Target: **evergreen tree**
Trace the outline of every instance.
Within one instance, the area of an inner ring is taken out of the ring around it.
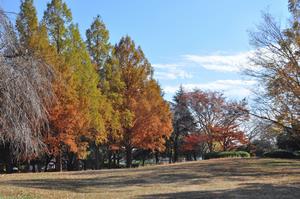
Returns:
[[[183,143],[183,138],[194,131],[195,129],[195,123],[190,111],[188,108],[187,102],[185,98],[185,94],[184,90],[182,86],[180,86],[180,87],[173,99],[174,103],[172,107],[173,115],[173,129],[174,129],[171,136],[171,140],[173,151],[173,162],[178,162],[179,152],[180,147]]]

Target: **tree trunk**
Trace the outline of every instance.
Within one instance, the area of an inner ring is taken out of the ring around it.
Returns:
[[[197,161],[197,157],[196,152],[193,152],[193,155],[194,161]]]
[[[120,168],[120,158],[119,149],[117,152],[117,167]]]
[[[13,173],[13,165],[11,161],[9,159],[5,166],[6,168],[6,173]]]
[[[52,158],[52,156],[49,157],[47,154],[45,165],[45,170],[43,171],[47,172],[48,170],[48,165],[50,162]]]
[[[174,140],[173,148],[174,150],[174,155],[173,162],[178,162],[178,136],[176,136]]]
[[[55,168],[56,166],[56,171],[58,171],[62,172],[62,153],[60,148],[59,154],[56,156],[56,165]]]
[[[83,164],[83,170],[87,170],[87,161],[85,160],[81,160]]]
[[[100,153],[99,148],[95,143],[95,159],[96,165],[95,163],[96,168],[94,169],[99,170],[100,168]]]
[[[9,147],[9,144],[5,143],[7,144],[4,144],[1,148],[3,151],[3,153],[1,151],[1,155],[2,153],[4,157],[3,159],[4,159],[6,173],[13,173],[13,162]]]
[[[145,156],[143,154],[142,162],[142,166],[145,166]]]
[[[113,152],[113,167],[116,168],[116,152]]]
[[[108,149],[108,168],[111,169],[112,157],[111,151],[112,150]]]
[[[131,146],[127,146],[125,147],[126,153],[126,167],[129,168],[132,166],[132,150]]]
[[[6,172],[9,173],[13,173],[13,163],[10,151],[9,150],[8,148],[8,152],[6,162]]]
[[[159,164],[159,153],[157,152],[155,152],[155,158],[156,164]]]
[[[32,160],[31,159],[30,164],[32,167],[32,172],[35,173],[36,171],[36,167],[35,160]]]

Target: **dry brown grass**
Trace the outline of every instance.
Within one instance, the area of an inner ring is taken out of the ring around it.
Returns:
[[[94,171],[71,172],[55,173],[35,173],[4,175],[0,176],[0,194],[4,198],[65,198],[159,198],[271,198],[300,198],[300,161],[294,160],[272,159],[217,159],[203,161],[173,164],[171,165],[155,166],[133,169],[106,170]]]

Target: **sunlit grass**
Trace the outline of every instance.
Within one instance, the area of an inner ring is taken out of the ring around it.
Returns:
[[[177,198],[265,198],[297,198],[300,194],[300,161],[295,160],[273,159],[216,159],[203,161],[182,163],[167,165],[143,167],[145,168],[111,170],[89,171],[53,173],[32,173],[5,175],[0,176],[0,195],[4,198],[23,198],[27,199],[36,198]]]

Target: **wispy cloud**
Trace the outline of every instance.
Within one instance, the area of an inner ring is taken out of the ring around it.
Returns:
[[[172,63],[170,64],[152,64],[153,67],[159,69],[172,69],[186,65],[183,63]]]
[[[254,54],[254,51],[248,51],[232,54],[217,54],[207,55],[187,54],[181,56],[181,60],[177,63],[163,63],[153,64],[153,68],[158,69],[158,77],[165,77],[169,79],[184,78],[191,78],[191,74],[187,71],[192,67],[194,71],[196,66],[208,70],[218,72],[223,72],[236,73],[241,71],[247,68],[255,69],[255,67],[251,64],[250,59]]]
[[[256,81],[252,80],[243,80],[239,79],[237,80],[218,80],[211,82],[206,83],[186,84],[182,84],[182,85],[186,90],[190,91],[194,89],[211,90],[224,92],[226,96],[232,97],[236,97],[240,98],[249,96],[251,93],[250,88],[256,84]],[[164,92],[169,94],[173,94],[179,89],[179,85],[175,85],[177,86],[164,86],[163,88]]]
[[[246,51],[248,52],[243,52],[235,54],[229,55],[192,55],[194,54],[183,55],[183,59],[187,62],[191,62],[204,68],[208,70],[210,70],[220,72],[238,72],[248,67],[252,67],[249,61],[249,57],[253,56],[253,52],[251,51]]]
[[[187,79],[192,78],[192,76],[189,72],[179,69],[175,69],[166,71],[155,72],[155,78],[160,79],[168,80],[183,79]]]
[[[192,78],[192,74],[186,70],[185,70],[181,67],[185,65],[183,64],[153,64],[151,65],[155,68],[154,77],[158,79],[168,80],[183,79],[188,79]]]

